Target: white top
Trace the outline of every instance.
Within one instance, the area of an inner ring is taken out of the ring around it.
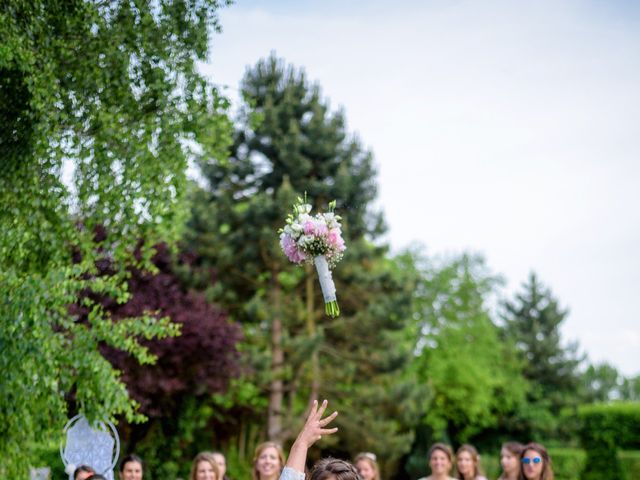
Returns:
[[[299,472],[289,467],[285,466],[279,478],[279,480],[304,480],[305,478],[305,474],[301,472]]]

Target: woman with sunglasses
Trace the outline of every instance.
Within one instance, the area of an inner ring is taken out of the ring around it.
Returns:
[[[553,480],[554,476],[551,466],[551,460],[546,449],[541,445],[533,442],[528,444],[524,447],[520,457],[521,465],[519,480]]]

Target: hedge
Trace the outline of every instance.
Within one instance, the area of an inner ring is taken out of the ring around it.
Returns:
[[[604,478],[608,480],[628,480],[640,478],[633,473],[635,466],[623,466],[622,459],[618,454],[618,449],[636,449],[640,447],[640,402],[615,402],[617,403],[587,405],[579,408],[578,415],[581,425],[579,434],[581,443],[587,454],[587,459],[581,476],[581,480],[600,480]]]

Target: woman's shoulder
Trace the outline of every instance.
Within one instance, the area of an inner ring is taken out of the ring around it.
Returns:
[[[474,479],[477,480],[488,480],[487,477],[481,475],[479,476],[478,476]]]

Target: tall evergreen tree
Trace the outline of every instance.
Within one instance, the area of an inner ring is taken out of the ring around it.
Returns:
[[[557,420],[559,412],[565,407],[575,406],[580,400],[580,376],[578,369],[583,359],[577,353],[578,346],[574,343],[563,346],[560,328],[569,311],[561,308],[557,299],[538,280],[536,275],[532,273],[527,284],[523,285],[523,291],[517,294],[515,301],[504,302],[504,325],[506,337],[514,341],[525,363],[524,374],[531,384],[529,395],[529,417],[526,422],[518,422],[528,428],[528,434],[554,435],[559,427]]]
[[[202,267],[215,267],[218,282],[209,291],[209,296],[226,307],[234,319],[242,322],[247,340],[247,359],[254,372],[253,380],[263,387],[269,400],[267,437],[286,442],[310,396],[328,395],[353,423],[343,425],[343,432],[355,431],[365,422],[359,402],[372,412],[378,411],[377,401],[387,392],[385,405],[402,414],[391,420],[378,422],[378,434],[360,440],[357,446],[386,443],[388,456],[398,455],[411,439],[401,419],[411,414],[412,397],[403,390],[398,372],[412,353],[409,344],[398,340],[409,316],[413,280],[389,258],[387,248],[371,243],[384,231],[381,215],[371,210],[376,193],[375,172],[371,153],[363,149],[358,140],[347,133],[342,112],[331,112],[317,85],[309,84],[303,71],[287,66],[272,55],[247,71],[241,86],[245,102],[229,159],[202,156],[200,163],[207,187],[194,193],[189,243],[203,259]],[[314,271],[290,265],[279,248],[277,233],[297,196],[305,192],[316,209],[324,209],[329,201],[336,199],[336,211],[342,216],[347,248],[345,257],[334,272],[342,315],[336,319],[326,319]],[[398,341],[397,349],[388,349],[389,341]],[[206,287],[210,280],[204,277],[199,285]]]

